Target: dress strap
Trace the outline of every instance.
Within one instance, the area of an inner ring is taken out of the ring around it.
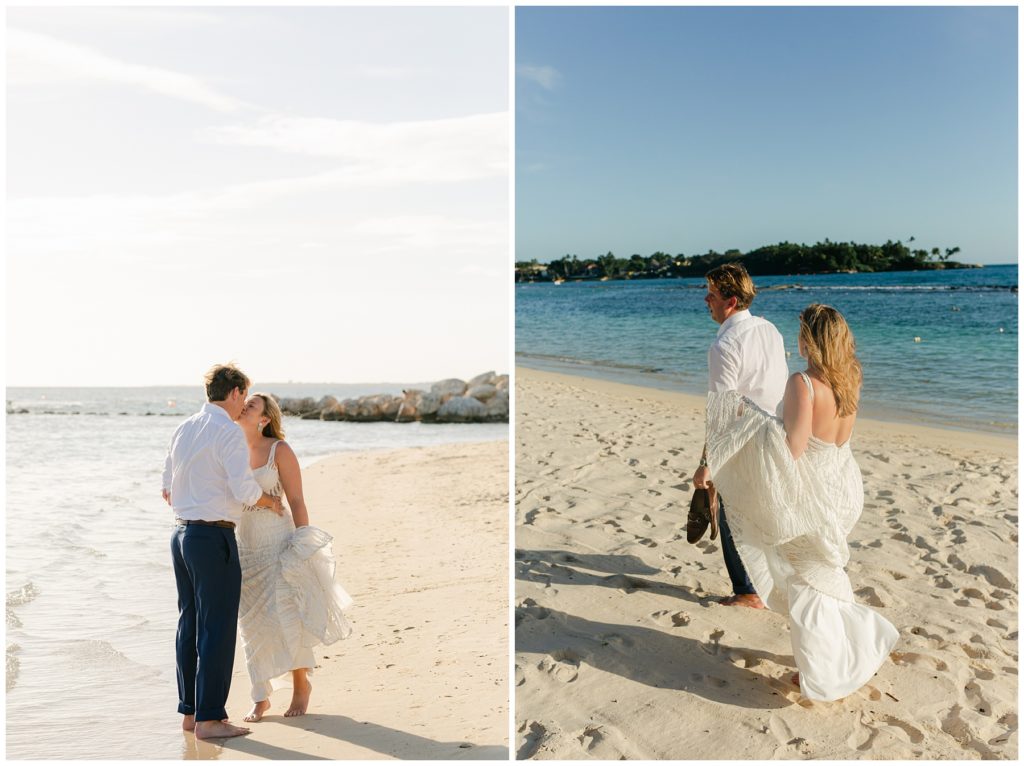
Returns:
[[[810,396],[812,404],[814,400],[814,390],[811,381],[809,377],[805,372],[802,371],[798,373],[802,378],[808,389]]]
[[[274,461],[276,449],[281,440],[277,440],[272,444],[269,454],[267,464],[268,467],[274,464]]]

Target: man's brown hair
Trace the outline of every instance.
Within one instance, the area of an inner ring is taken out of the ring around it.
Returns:
[[[734,297],[737,299],[736,310],[745,310],[751,305],[756,293],[756,289],[745,267],[741,263],[735,262],[720,265],[708,271],[705,276],[708,282],[726,299]]]
[[[224,401],[235,387],[239,388],[242,393],[246,392],[251,384],[250,380],[242,371],[232,364],[217,364],[210,368],[205,377],[205,385],[208,402]]]

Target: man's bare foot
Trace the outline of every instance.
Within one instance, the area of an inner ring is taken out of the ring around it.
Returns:
[[[190,715],[184,715],[182,722],[182,728],[184,731],[191,732],[195,730],[195,718],[194,714]]]
[[[269,700],[264,700],[255,702],[253,707],[248,714],[244,716],[243,721],[248,722],[259,722],[262,718],[263,714],[271,707]]]
[[[226,721],[200,721],[195,723],[195,735],[197,739],[225,738],[245,735],[251,733],[249,728],[235,726]]]
[[[724,598],[719,600],[719,603],[726,606],[743,606],[756,609],[766,609],[765,605],[757,594],[740,594]]]
[[[293,696],[289,707],[284,714],[285,717],[292,717],[304,715],[307,710],[312,689],[312,685],[308,679],[305,669],[293,672]]]

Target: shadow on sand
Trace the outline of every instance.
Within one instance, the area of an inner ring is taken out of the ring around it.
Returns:
[[[660,593],[696,604],[708,605],[715,602],[717,598],[710,596],[697,596],[686,588],[638,576],[660,574],[662,570],[650,566],[634,555],[588,554],[551,550],[528,550],[516,549],[516,578],[548,585],[576,585],[606,587],[621,590],[628,594],[641,589],[654,593]],[[608,575],[596,575],[583,569],[608,573]]]
[[[255,757],[276,760],[337,760],[335,755],[317,753],[316,749],[328,749],[322,738],[328,737],[377,752],[384,756],[407,760],[508,760],[509,748],[498,745],[477,745],[466,742],[440,742],[411,733],[341,715],[321,714],[308,714],[301,717],[289,718],[279,715],[268,715],[259,723],[249,725],[255,732],[277,725],[306,730],[318,735],[316,746],[305,752],[279,747],[249,736],[221,740],[201,741],[189,734],[185,735],[184,759],[233,759],[241,752]],[[352,755],[347,759],[359,759],[361,755]],[[271,731],[267,738],[274,738]]]
[[[550,667],[559,662],[569,674],[586,664],[645,685],[687,692],[721,704],[758,709],[777,709],[795,704],[785,696],[794,689],[782,680],[755,670],[764,660],[786,668],[795,666],[793,657],[742,647],[731,647],[721,643],[724,633],[715,630],[704,641],[644,626],[598,622],[548,608],[527,597],[515,610],[515,652],[541,655],[540,662]],[[640,590],[661,594],[703,607],[712,607],[717,599],[711,596],[697,596],[686,588],[642,577],[661,572],[632,555],[587,554],[550,550],[516,550],[516,578],[551,585],[577,585],[615,588],[629,594]]]

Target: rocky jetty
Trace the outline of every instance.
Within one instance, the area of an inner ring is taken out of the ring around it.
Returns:
[[[274,395],[284,414],[307,419],[331,420],[355,422],[415,422],[459,423],[480,422],[509,422],[509,375],[498,375],[491,370],[466,381],[454,378],[438,381],[427,390],[413,389],[405,390],[401,395],[379,394],[341,400],[327,395],[318,400],[311,398],[282,398]]]

